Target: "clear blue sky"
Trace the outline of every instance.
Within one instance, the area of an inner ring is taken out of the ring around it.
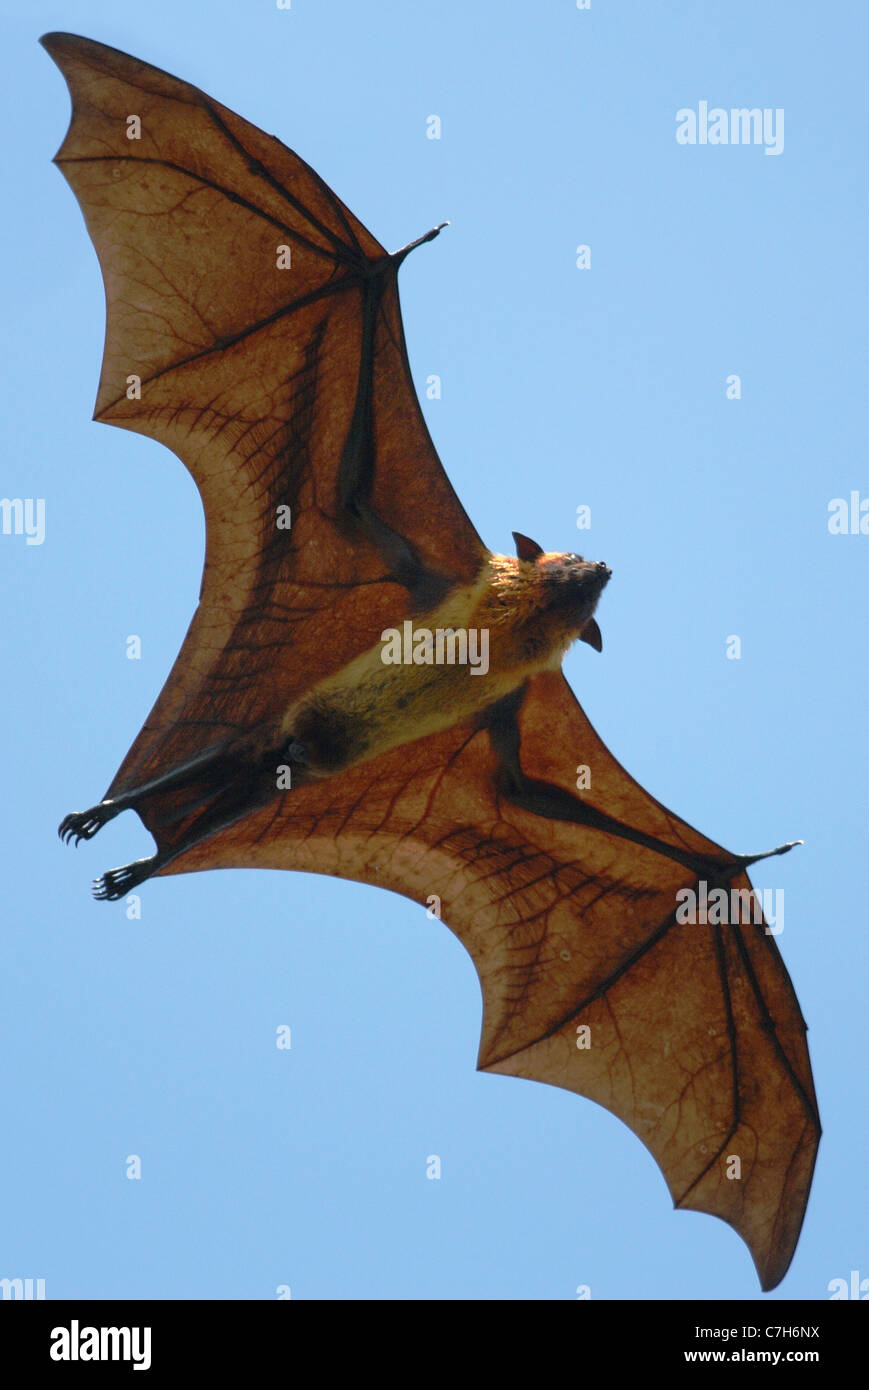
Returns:
[[[444,397],[424,405],[433,437],[459,494],[490,547],[510,549],[510,529],[608,561],[614,573],[599,610],[606,650],[572,652],[566,673],[616,756],[663,802],[730,848],[756,851],[799,836],[807,843],[754,882],[786,890],[783,952],[805,1012],[825,1133],[802,1241],[781,1295],[825,1299],[830,1279],[869,1269],[866,1187],[866,607],[869,537],[828,533],[828,501],[869,490],[866,460],[866,7],[859,3],[592,3],[476,0],[258,3],[158,0],[145,4],[3,2],[5,153],[3,496],[46,498],[45,543],[1,535],[4,668],[3,904],[0,1026],[3,1036],[0,1277],[45,1277],[47,1296],[272,1298],[283,1283],[299,1298],[571,1298],[586,1283],[596,1298],[754,1297],[759,1291],[747,1248],[722,1222],[673,1211],[663,1180],[643,1145],[613,1116],[565,1091],[474,1072],[481,1003],[473,965],[450,932],[408,901],[367,887],[294,874],[232,871],[145,884],[141,922],[89,898],[90,878],[149,850],[149,837],[131,813],[74,853],[55,839],[58,820],[102,795],[167,675],[197,600],[203,549],[201,503],[185,468],[156,442],[91,423],[105,322],[100,271],[73,196],[51,161],[69,122],[67,88],[36,38],[62,28],[117,46],[193,82],[302,153],[387,247],[398,247],[447,217],[453,225],[401,271],[403,310],[416,382],[439,373]],[[783,108],[785,149],[677,145],[675,112],[699,104]],[[575,511],[592,506],[592,532],[576,533]],[[142,1156],[142,1180],[125,1178],[126,1155]],[[742,377],[743,399],[724,398],[728,374]],[[142,661],[124,657],[130,633],[142,636]],[[425,139],[426,117],[441,115],[442,140]],[[591,270],[575,268],[577,244],[592,246]],[[292,1051],[275,1049],[278,1025],[292,1027]],[[426,1180],[427,1155],[441,1156],[442,1180]],[[725,659],[728,635],[742,637],[742,659]]]

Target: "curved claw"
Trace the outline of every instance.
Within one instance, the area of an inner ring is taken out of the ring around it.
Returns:
[[[138,860],[126,865],[109,870],[93,881],[92,893],[98,901],[117,901],[151,875],[159,865],[159,857],[152,857]]]
[[[769,851],[754,855],[746,855],[740,856],[740,861],[744,867],[748,867],[764,859],[781,855],[786,853],[795,847],[805,844],[802,838],[794,841],[785,843]]]
[[[108,820],[117,814],[118,806],[110,800],[82,812],[68,814],[58,828],[58,836],[66,844],[73,842],[77,845],[83,840],[90,840]]]
[[[128,877],[122,868],[108,871],[98,878],[93,880],[92,892],[95,899],[101,901],[115,901],[122,897],[125,890],[123,884],[124,877]]]
[[[76,846],[83,840],[88,840],[95,835],[103,823],[101,818],[95,816],[93,812],[71,813],[65,817],[58,828],[58,834],[61,840],[67,844],[74,842]]]

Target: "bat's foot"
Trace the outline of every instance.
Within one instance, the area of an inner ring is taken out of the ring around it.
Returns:
[[[108,871],[94,881],[93,894],[98,901],[116,901],[151,876],[159,865],[160,861],[157,854]]]
[[[122,808],[115,802],[109,800],[80,813],[71,813],[65,817],[58,828],[59,837],[67,844],[73,842],[77,845],[83,840],[90,840],[106,823],[117,815]]]

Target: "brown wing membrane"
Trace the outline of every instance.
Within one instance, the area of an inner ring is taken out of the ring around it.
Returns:
[[[363,287],[367,269],[387,256],[383,248],[299,156],[190,85],[111,48],[75,36],[51,33],[41,40],[66,77],[73,101],[72,123],[56,159],[80,204],[103,271],[107,304],[106,342],[94,418],[160,439],[186,464],[200,489],[206,518],[206,559],[200,603],[168,682],[107,793],[112,796],[213,744],[224,734],[268,720],[295,692],[343,665],[408,612],[407,591],[386,579],[383,558],[363,535],[349,536],[339,505],[338,467],[353,420],[363,359]],[[412,536],[423,565],[452,580],[467,580],[477,572],[485,553],[436,456],[410,378],[394,275],[378,305],[372,350],[373,506],[394,531]],[[280,506],[291,507],[292,530],[275,526]]]
[[[438,894],[444,919],[469,951],[481,980],[484,1007],[479,1068],[559,1085],[595,1100],[620,1117],[646,1143],[663,1172],[676,1206],[718,1215],[736,1229],[750,1248],[764,1290],[776,1286],[788,1268],[803,1219],[820,1132],[803,1020],[777,945],[762,925],[677,925],[676,892],[696,885],[689,870],[662,855],[593,829],[542,819],[519,809],[495,793],[495,758],[487,734],[466,727],[398,750],[319,786],[305,788],[181,856],[164,873],[237,866],[297,869],[357,879],[401,893],[421,903]],[[524,771],[573,791],[578,763],[591,767],[590,801],[601,810],[668,843],[731,865],[733,856],[661,806],[622,769],[595,733],[562,676],[553,673],[533,680],[520,719]],[[590,1025],[590,1048],[577,1047],[582,1024]],[[732,876],[733,887],[750,887],[745,873]],[[742,1176],[730,1177],[737,1157]]]

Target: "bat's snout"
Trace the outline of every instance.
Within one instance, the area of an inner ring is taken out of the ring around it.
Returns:
[[[593,615],[599,598],[611,575],[611,571],[604,561],[592,561],[575,554],[552,556],[546,565],[546,580],[551,604],[576,624],[577,631]]]
[[[603,561],[584,562],[576,568],[578,572],[574,576],[574,581],[581,585],[585,589],[593,589],[599,595],[610,579],[612,572],[609,566]]]

